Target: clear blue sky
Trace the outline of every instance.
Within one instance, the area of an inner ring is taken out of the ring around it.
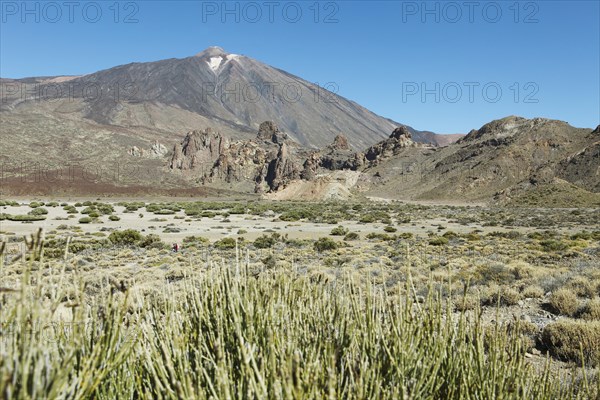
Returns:
[[[577,127],[594,127],[600,123],[600,10],[598,1],[485,1],[465,2],[357,1],[319,2],[315,8],[315,1],[230,2],[223,8],[223,2],[178,1],[138,1],[116,3],[112,1],[76,2],[72,9],[61,0],[49,5],[45,2],[27,2],[25,10],[22,2],[1,0],[0,76],[14,78],[30,76],[84,74],[122,64],[190,56],[210,46],[219,46],[230,52],[247,55],[313,82],[336,82],[338,93],[381,115],[415,127],[444,133],[467,132],[491,120],[512,114],[528,117],[538,116],[564,120]],[[430,91],[422,99],[422,88]]]

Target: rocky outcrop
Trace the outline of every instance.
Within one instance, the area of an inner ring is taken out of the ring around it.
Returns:
[[[576,153],[568,156],[556,165],[556,174],[561,178],[571,183],[596,193],[600,192],[600,141],[595,141]],[[592,136],[597,135],[598,127],[592,132]]]
[[[345,135],[340,134],[335,137],[333,142],[329,147],[332,149],[345,151],[350,150],[350,147],[347,139]]]
[[[224,150],[228,145],[227,139],[222,136],[218,132],[214,132],[210,127],[202,131],[195,130],[187,133],[181,144],[175,144],[173,151],[173,155],[169,165],[171,169],[178,169],[185,171],[202,168],[212,167]]]
[[[218,179],[222,179],[228,182],[247,180],[255,180],[257,175],[261,173],[262,167],[273,156],[269,152],[254,142],[250,141],[238,142],[231,143],[220,153],[218,158],[214,164],[209,176],[205,178],[205,181]]]
[[[321,156],[318,152],[312,152],[305,161],[303,165],[303,169],[301,173],[301,178],[304,180],[314,180],[316,177],[322,161]]]
[[[266,121],[260,125],[256,140],[231,141],[212,129],[208,128],[203,131],[192,131],[187,134],[181,143],[174,146],[169,166],[173,170],[179,170],[186,174],[196,178],[203,183],[210,183],[220,181],[229,182],[254,182],[254,190],[258,193],[278,190],[294,179],[300,179],[300,164],[299,157],[289,141],[289,137],[270,121]]]
[[[355,154],[351,149],[347,139],[344,135],[341,134],[336,136],[332,144],[320,151],[315,151],[309,154],[304,162],[301,177],[306,180],[313,180],[317,176],[319,169],[330,171],[334,171],[346,169],[354,169],[355,163],[348,160],[355,160]]]
[[[153,158],[155,159],[164,157],[168,153],[168,149],[162,144],[156,141],[149,150],[145,150],[136,146],[134,146],[127,151],[129,155],[134,157]]]
[[[265,180],[272,191],[277,191],[293,180],[300,178],[300,173],[298,165],[290,155],[289,146],[285,143],[280,145],[276,158],[270,162]]]
[[[210,130],[190,132],[182,142],[173,148],[170,166],[204,182],[230,182],[228,189],[260,192],[271,198],[305,197],[305,190],[317,197],[339,184],[340,189],[394,193],[401,187],[410,190],[410,196],[426,199],[450,196],[462,199],[491,199],[495,194],[512,187],[527,191],[554,185],[555,180],[593,192],[600,192],[600,127],[593,130],[574,128],[563,122],[540,119],[526,120],[515,116],[489,123],[471,133],[458,143],[442,148],[415,142],[410,128],[403,126],[394,129],[388,138],[370,147],[364,152],[352,152],[350,143],[343,134],[336,136],[332,143],[320,150],[309,150],[290,140],[271,122],[262,123],[254,140],[231,141]],[[246,186],[233,186],[234,182],[247,182]],[[208,162],[209,168],[201,169],[202,161]]]
[[[259,130],[256,138],[260,141],[264,141],[271,142],[277,144],[287,143],[290,139],[288,135],[281,131],[276,124],[272,121],[265,121],[259,126]]]
[[[365,153],[365,161],[375,165],[382,160],[392,157],[399,153],[403,149],[410,147],[424,146],[416,143],[412,140],[412,135],[406,126],[400,126],[393,131],[389,138],[370,147]]]

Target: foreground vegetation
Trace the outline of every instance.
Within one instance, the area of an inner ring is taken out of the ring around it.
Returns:
[[[580,370],[568,378],[556,379],[547,365],[535,368],[526,358],[527,345],[520,334],[521,324],[483,324],[480,312],[455,314],[442,299],[442,291],[432,289],[424,300],[417,296],[408,265],[405,296],[391,296],[368,281],[363,285],[345,277],[336,280],[279,270],[254,275],[248,262],[241,262],[239,253],[228,262],[191,265],[178,278],[143,296],[132,290],[126,282],[107,279],[92,296],[78,270],[68,273],[66,261],[61,269],[44,269],[41,236],[33,237],[29,247],[34,256],[23,264],[18,289],[3,288],[0,372],[0,392],[4,398],[56,399],[173,398],[376,398],[453,399],[508,398],[530,399],[565,398],[594,398],[600,394],[600,380]],[[64,281],[71,279],[78,289],[69,292]]]
[[[0,201],[2,224],[0,250],[0,398],[433,398],[595,398],[599,397],[600,337],[600,215],[596,209],[495,209],[472,207],[379,204],[219,202],[161,203],[88,201],[75,204],[37,201],[26,204]],[[49,228],[43,234],[24,237],[14,232],[34,231],[37,225]],[[182,243],[182,251],[171,252],[172,242]]]

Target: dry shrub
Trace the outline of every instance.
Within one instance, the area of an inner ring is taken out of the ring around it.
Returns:
[[[539,276],[541,272],[539,268],[534,267],[524,261],[518,260],[510,263],[509,266],[513,268],[512,271],[514,275],[517,280],[530,279]]]
[[[543,289],[539,286],[535,285],[531,285],[524,288],[522,293],[525,298],[531,298],[538,299],[543,297],[545,293]]]
[[[461,312],[476,309],[480,304],[480,300],[478,296],[473,294],[465,294],[467,295],[457,297],[454,301],[454,306],[456,311],[460,311]]]
[[[551,294],[550,303],[551,306],[555,311],[561,315],[569,316],[573,316],[577,312],[579,304],[578,299],[575,293],[567,288],[562,288],[555,291]]]
[[[588,301],[582,308],[580,314],[580,318],[585,320],[592,321],[600,321],[600,298],[595,298]]]
[[[583,276],[576,276],[567,283],[566,287],[575,293],[576,295],[587,298],[593,298],[596,294],[596,289],[591,281],[587,278]]]
[[[511,283],[515,280],[515,276],[512,269],[501,263],[496,262],[477,266],[475,271],[474,278],[475,282],[483,284],[495,283],[498,284],[506,284]]]
[[[600,365],[600,321],[587,321],[571,320],[565,319],[547,325],[544,329],[542,335],[542,343],[549,351],[552,356],[564,361],[571,361],[580,365],[584,364],[588,367],[594,367]]]
[[[493,306],[498,304],[506,306],[510,306],[515,305],[522,299],[522,295],[518,291],[511,287],[505,286],[498,287],[500,286],[491,286],[486,290],[487,294],[485,297],[484,304]]]
[[[521,337],[524,347],[526,351],[531,351],[535,346],[541,332],[539,327],[535,324],[529,321],[523,320],[511,322],[508,326],[509,332],[513,333]]]

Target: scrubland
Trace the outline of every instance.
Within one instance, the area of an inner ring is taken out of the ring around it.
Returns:
[[[600,213],[595,209],[498,208],[404,204],[400,203],[130,202],[3,201],[0,211],[2,262],[0,272],[0,393],[7,398],[232,398],[598,398],[600,392]],[[172,242],[183,244],[181,252],[171,252]]]

